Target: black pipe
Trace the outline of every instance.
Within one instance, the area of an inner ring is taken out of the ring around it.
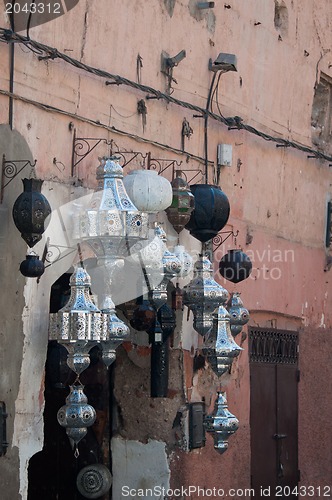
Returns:
[[[14,89],[14,42],[10,42],[10,56],[9,63],[10,67],[9,88],[9,92],[13,95]],[[9,98],[9,125],[11,130],[13,130],[13,99],[12,95]],[[15,31],[14,12],[14,8],[16,0],[12,0],[12,12],[10,15],[10,19],[11,29],[14,33]]]
[[[211,101],[213,86],[215,81],[216,75],[214,72],[213,76],[209,91],[204,118],[204,145],[205,167],[205,183],[208,184],[208,124],[209,112]]]
[[[151,397],[167,397],[168,393],[169,359],[169,342],[168,338],[163,342],[152,342],[151,351]]]

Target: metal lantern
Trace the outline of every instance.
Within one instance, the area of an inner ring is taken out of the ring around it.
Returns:
[[[195,206],[195,199],[192,193],[189,185],[181,176],[181,171],[176,171],[176,176],[172,182],[172,188],[173,196],[171,205],[165,210],[169,221],[177,233],[181,232],[189,221]]]
[[[102,359],[105,365],[108,367],[116,360],[116,349],[122,342],[126,340],[129,335],[129,327],[121,320],[117,316],[115,310],[115,306],[110,296],[108,297],[103,304],[102,313],[102,331],[100,344],[102,348]]]
[[[230,327],[233,338],[241,332],[244,325],[247,324],[250,318],[248,310],[244,306],[239,293],[237,292],[233,292],[227,304],[227,309],[230,315]]]
[[[205,256],[200,256],[194,267],[194,276],[190,283],[184,287],[184,304],[193,312],[194,318],[193,327],[200,335],[205,336],[213,326],[213,313],[218,306],[226,302],[228,297],[228,292],[219,284],[213,279],[213,269],[210,260]]]
[[[148,231],[148,215],[138,210],[127,194],[123,181],[123,170],[116,156],[99,158],[100,164],[97,169],[98,186],[92,197],[88,208],[79,214],[75,226],[75,235],[76,239],[87,242],[98,258],[111,258],[122,257],[127,254],[130,247],[134,242],[147,237]]]
[[[21,262],[20,267],[20,271],[23,276],[30,277],[40,277],[44,272],[45,268],[44,263],[40,260],[38,255],[30,254],[32,255],[27,255],[25,260]]]
[[[206,431],[213,433],[215,450],[222,454],[228,449],[228,440],[231,435],[235,433],[239,426],[239,421],[234,415],[229,412],[227,404],[226,393],[224,392],[219,392],[216,400],[213,414],[205,417],[204,422]]]
[[[157,310],[164,304],[167,302],[167,287],[170,280],[176,276],[180,276],[181,270],[181,263],[179,259],[175,255],[175,254],[169,251],[166,245],[167,238],[165,232],[161,226],[156,225],[155,233],[160,239],[162,243],[163,254],[162,257],[162,269],[159,276],[159,283],[150,288],[149,293],[149,298],[154,306]]]
[[[207,358],[213,371],[219,376],[230,370],[234,357],[235,359],[243,349],[236,344],[231,333],[230,326],[230,316],[225,307],[221,305],[216,313],[213,314],[213,326],[209,333],[208,337],[203,346],[203,353]]]
[[[12,213],[15,225],[21,233],[21,236],[31,249],[38,241],[40,241],[49,221],[48,217],[51,213],[51,208],[49,203],[45,196],[41,192],[43,180],[31,178],[32,179],[24,178],[22,180],[24,188],[24,192],[20,194],[14,203]]]
[[[169,181],[160,175],[156,171],[150,170],[135,170],[128,173],[123,181],[127,192],[130,198],[138,209],[143,212],[154,213],[164,210],[172,204],[172,187]]]
[[[232,249],[225,254],[220,261],[219,266],[219,270],[221,275],[226,279],[234,283],[240,282],[248,278],[252,270],[252,264],[250,259],[242,250],[236,249]]]
[[[87,427],[92,426],[96,418],[96,413],[93,407],[87,403],[87,398],[83,391],[84,387],[81,385],[74,385],[70,387],[70,392],[66,399],[66,404],[60,408],[57,414],[57,418],[60,425],[66,428],[66,433],[76,446],[80,440],[87,434]]]
[[[191,215],[190,219],[185,227],[189,230],[191,235],[202,242],[206,242],[215,237],[218,233],[226,224],[228,220],[230,212],[230,207],[228,199],[226,195],[219,186],[204,184],[191,185],[191,190],[195,198],[195,208]]]
[[[179,277],[183,278],[189,275],[193,269],[194,265],[193,260],[190,254],[188,253],[183,245],[175,245],[173,251],[174,255],[178,258],[181,263],[181,271],[179,275]]]
[[[104,302],[104,308],[100,311],[92,301],[89,292],[91,284],[91,280],[89,274],[81,267],[77,267],[71,277],[70,281],[71,293],[70,298],[66,305],[56,313],[51,313],[50,317],[49,334],[50,340],[56,340],[66,348],[68,352],[68,356],[67,363],[73,371],[79,375],[84,370],[89,366],[89,352],[92,347],[99,344],[103,350],[103,360],[108,367],[115,358],[115,349],[129,334],[129,328],[116,316],[113,302],[110,300]]]

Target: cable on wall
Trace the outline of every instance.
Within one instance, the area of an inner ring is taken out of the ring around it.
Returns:
[[[103,70],[89,66],[65,54],[61,53],[58,49],[50,47],[41,43],[19,34],[9,29],[0,28],[0,41],[7,43],[21,43],[38,56],[40,60],[48,60],[60,59],[78,68],[100,77],[113,80],[112,84],[125,85],[148,94],[146,99],[161,99],[185,108],[199,113],[204,117],[207,115],[213,119],[226,125],[229,130],[244,130],[267,141],[274,142],[277,147],[289,147],[309,154],[311,158],[325,160],[332,163],[332,157],[312,148],[303,145],[280,137],[275,137],[261,131],[245,123],[241,117],[237,116],[225,118],[222,114],[216,114],[211,111],[173,97],[151,87],[134,82],[121,76],[112,74]],[[111,83],[106,81],[106,84]]]
[[[148,144],[170,152],[184,156],[186,160],[191,159],[196,161],[205,165],[205,158],[193,154],[156,141],[151,140],[119,129],[115,127],[104,124],[99,121],[78,115],[59,108],[26,98],[17,94],[13,94],[0,88],[0,94],[36,107],[44,111],[56,113],[69,117],[72,119],[86,123],[103,129],[116,134],[128,137],[142,143]],[[214,162],[209,160],[209,165],[213,167]]]

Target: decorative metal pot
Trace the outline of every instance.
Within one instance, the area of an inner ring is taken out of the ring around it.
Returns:
[[[31,178],[31,179],[24,178],[22,180],[24,188],[24,192],[20,194],[14,203],[12,213],[15,225],[20,232],[23,239],[25,240],[29,247],[33,247],[38,241],[40,241],[49,221],[48,218],[51,213],[51,208],[49,203],[45,196],[41,192],[43,180]]]

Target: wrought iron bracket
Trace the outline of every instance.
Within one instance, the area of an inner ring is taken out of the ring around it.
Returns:
[[[2,164],[1,181],[0,203],[4,202],[3,201],[3,195],[5,187],[7,187],[13,179],[29,165],[32,170],[35,166],[37,161],[36,159],[32,164],[30,160],[6,160],[5,154],[3,154]]]
[[[220,248],[221,245],[231,236],[234,238],[238,237],[239,231],[238,229],[235,233],[233,229],[229,231],[222,231],[217,234],[212,240],[214,246],[214,250],[212,251],[215,251]],[[223,235],[227,235],[225,237],[221,236]]]
[[[74,177],[76,174],[76,168],[79,163],[83,160],[102,142],[110,146],[112,143],[112,141],[105,138],[88,138],[76,137],[76,130],[74,130],[73,139],[72,162],[71,176]]]

